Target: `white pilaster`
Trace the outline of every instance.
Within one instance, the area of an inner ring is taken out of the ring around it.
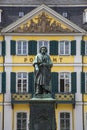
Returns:
[[[6,46],[6,50],[5,63],[12,63],[12,56],[10,54],[10,41],[12,40],[12,36],[5,36]]]
[[[4,106],[4,130],[12,130],[12,110],[11,105],[8,104]]]
[[[11,83],[10,76],[10,72],[12,72],[12,67],[5,67],[6,77],[6,91],[5,98],[5,102],[11,102],[11,89],[10,91],[11,86],[10,81]]]
[[[75,36],[76,44],[76,56],[74,58],[74,63],[82,63],[81,48],[81,44],[82,36]]]
[[[75,105],[74,116],[74,130],[83,130],[83,118],[82,109],[82,105],[78,104]]]
[[[79,101],[82,102],[82,98],[81,89],[81,77],[82,67],[80,66],[76,66],[78,67],[74,67],[74,70],[77,74],[77,82],[76,87],[77,85],[77,91],[75,95],[75,101]]]

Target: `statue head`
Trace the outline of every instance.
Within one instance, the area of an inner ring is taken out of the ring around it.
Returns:
[[[44,54],[47,53],[47,48],[44,46],[43,45],[40,49],[40,53]]]

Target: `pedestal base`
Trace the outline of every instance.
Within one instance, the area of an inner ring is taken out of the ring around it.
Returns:
[[[29,130],[56,130],[56,126],[55,115],[55,104],[54,100],[31,100],[30,105],[30,117]]]

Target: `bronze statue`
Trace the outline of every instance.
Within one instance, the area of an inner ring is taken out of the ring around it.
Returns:
[[[35,95],[42,94],[46,94],[51,93],[51,68],[53,65],[52,61],[51,61],[50,57],[47,53],[47,48],[44,46],[43,45],[40,49],[40,53],[37,54],[34,60],[33,65],[35,69]]]

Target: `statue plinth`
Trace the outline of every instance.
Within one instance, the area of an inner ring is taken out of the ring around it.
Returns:
[[[52,98],[32,98],[30,101],[30,117],[29,130],[56,130],[56,126],[55,113],[55,100]]]

